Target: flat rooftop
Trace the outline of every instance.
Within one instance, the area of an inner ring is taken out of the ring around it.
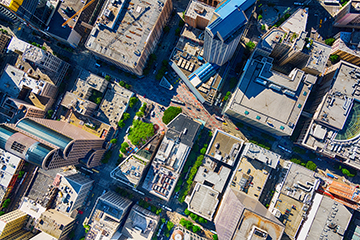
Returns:
[[[308,53],[310,57],[306,65],[307,68],[315,70],[321,73],[323,72],[325,68],[331,51],[331,47],[327,45],[320,42],[314,41],[313,42],[312,46],[311,44],[310,52]]]
[[[214,8],[206,4],[199,1],[193,0],[189,3],[189,4],[186,11],[185,16],[187,16],[191,18],[196,19],[198,16],[205,19],[210,20],[214,11]]]
[[[291,135],[305,104],[313,84],[316,80],[315,76],[309,75],[298,69],[294,69],[289,76],[284,75],[278,72],[271,70],[272,64],[270,63],[271,59],[258,55],[249,60],[246,65],[245,69],[237,89],[228,105],[227,110],[235,112],[243,116],[266,126],[270,126],[279,129],[287,135]]]
[[[122,87],[115,83],[116,84],[110,84],[103,98],[98,110],[94,114],[95,117],[100,120],[111,125],[112,127],[117,128],[119,120],[121,119],[123,114],[126,110],[130,99],[134,94],[133,92]]]
[[[300,8],[290,16],[280,27],[285,30],[297,33],[300,33],[306,31],[307,20],[308,18],[308,13],[307,9],[302,9]]]
[[[121,1],[117,0],[115,1],[109,0],[105,2],[103,10],[100,14],[97,21],[92,30],[85,45],[89,49],[123,64],[132,68],[137,65],[148,39],[159,16],[166,1],[167,0],[150,0],[146,1],[136,0]]]
[[[258,200],[260,196],[267,181],[269,175],[271,171],[271,168],[261,162],[245,157],[241,157],[240,162],[232,180],[230,188],[235,189],[241,191],[254,198]]]
[[[280,159],[280,155],[269,150],[263,148],[255,144],[251,143],[245,143],[245,146],[242,155],[248,158],[256,160],[273,169],[276,169],[279,163]]]
[[[74,219],[67,216],[59,212],[54,209],[50,209],[41,214],[43,215],[39,218],[42,220],[42,224],[38,223],[37,226],[40,230],[47,233],[56,238],[59,238],[63,231],[63,228],[68,225],[75,221]]]
[[[305,224],[303,228],[305,230],[303,234],[306,234],[308,240],[313,240],[320,239],[322,236],[327,235],[327,238],[333,240],[342,240],[344,236],[344,233],[347,228],[352,217],[353,212],[343,205],[336,202],[336,201],[325,195],[321,195],[315,192],[315,199],[317,194],[320,202],[316,207],[311,209],[309,213],[309,217]],[[299,236],[302,236],[302,231],[301,231]]]
[[[141,207],[134,205],[129,214],[127,218],[123,228],[121,232],[122,236],[118,239],[121,240],[133,239],[142,240],[150,240],[155,232],[157,226],[161,216],[156,215],[150,211]]]
[[[241,149],[244,142],[244,141],[236,137],[222,131],[218,129],[217,128],[207,149],[207,150],[206,154],[213,158],[217,160],[225,163],[229,165],[229,166],[233,166],[239,154]]]
[[[210,221],[212,221],[213,217],[214,214],[217,208],[219,201],[218,197],[220,192],[213,190],[211,187],[198,183],[195,186],[193,191],[190,197],[186,201],[188,204],[188,209],[192,212],[196,213],[197,215],[201,216]]]
[[[91,117],[80,115],[82,114],[74,113],[70,113],[68,110],[67,113],[63,116],[61,116],[61,119],[65,121],[69,121],[70,124],[80,128],[87,132],[92,134],[100,138],[106,138],[107,136],[111,136],[111,135],[114,131],[114,129],[110,125]]]
[[[143,172],[148,162],[148,160],[139,156],[133,154],[128,157],[118,166],[110,173],[111,177],[127,185],[133,186],[137,186],[142,178]]]
[[[11,181],[14,175],[15,174],[20,162],[21,162],[21,158],[19,158],[12,154],[3,150],[4,149],[0,149],[0,159],[1,163],[0,176],[0,185],[4,187],[4,188],[8,188]]]
[[[216,191],[220,193],[222,192],[229,176],[231,172],[231,169],[223,165],[217,164],[217,163],[206,156],[205,159],[205,163],[203,163],[203,165],[199,167],[198,171],[194,179],[195,182],[205,184],[205,185],[210,187]]]
[[[79,75],[73,87],[72,92],[74,94],[85,99],[89,98],[93,90],[96,90],[103,93],[106,89],[109,83],[109,82],[102,77],[99,76],[89,72],[89,71],[82,70],[79,74]]]
[[[285,231],[284,231],[290,238],[294,238],[298,230],[303,219],[303,215],[304,213],[303,209],[304,203],[297,201],[297,200],[290,197],[281,193],[278,198],[278,200],[275,205],[275,209],[279,210],[281,213],[280,221],[285,225]]]
[[[83,115],[88,116],[97,108],[97,104],[91,101],[81,98],[73,93],[69,92],[66,92],[61,102],[61,105],[67,108],[71,109],[71,108],[75,111]]]

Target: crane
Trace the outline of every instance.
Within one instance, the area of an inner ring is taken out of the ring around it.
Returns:
[[[90,5],[96,0],[92,0],[89,2],[84,6],[77,12],[71,17],[62,24],[62,27],[66,25],[70,20],[78,15]]]

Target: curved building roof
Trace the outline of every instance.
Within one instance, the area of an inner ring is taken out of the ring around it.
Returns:
[[[43,162],[46,156],[54,149],[41,143],[37,142],[29,147],[25,155],[26,158],[25,159],[31,163],[37,166],[42,167]]]
[[[25,131],[48,142],[57,146],[58,146],[63,152],[66,147],[72,140],[72,139],[62,134],[51,129],[28,118],[24,118],[17,123],[16,127]]]

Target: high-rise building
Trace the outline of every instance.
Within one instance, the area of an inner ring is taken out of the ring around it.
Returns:
[[[54,209],[50,209],[41,214],[40,219],[35,227],[35,228],[52,236],[59,240],[65,240],[72,229],[75,222],[75,219],[69,217],[59,212]]]
[[[4,19],[9,20],[17,21],[17,16],[26,20],[30,20],[30,19],[33,15],[39,2],[39,0],[1,0],[0,3],[0,17]],[[16,14],[12,13],[15,12]]]
[[[87,235],[87,239],[103,239],[106,235],[107,239],[119,239],[121,233],[118,231],[121,225],[124,221],[124,218],[129,211],[132,201],[125,198],[114,192],[109,191],[104,194],[98,198],[90,216],[89,219],[90,230]]]
[[[188,25],[194,28],[205,29],[211,19],[212,16],[215,9],[212,7],[200,2],[196,0],[192,0],[188,5],[188,6],[185,13],[184,20]]]
[[[11,38],[11,36],[2,32],[0,34],[0,56],[2,56],[7,49],[8,44],[9,45]]]
[[[0,148],[4,149],[13,154],[29,162],[45,169],[50,169],[82,163],[89,167],[93,167],[99,165],[105,150],[103,146],[104,140],[71,124],[65,122],[45,119],[25,118],[14,124],[4,124],[0,125]]]
[[[56,209],[62,212],[67,215],[72,216],[72,212],[78,209],[83,206],[85,200],[89,193],[94,181],[93,180],[82,175],[73,170],[65,172],[58,173],[54,181],[55,186],[58,188],[59,192],[58,196],[56,200]],[[67,198],[64,201],[64,196]]]
[[[360,64],[360,32],[356,31],[352,31],[354,32],[341,32],[336,36],[340,37],[333,43],[331,51],[331,55],[337,55],[341,58],[340,59],[356,65]]]
[[[1,216],[0,217],[0,239],[2,239],[22,229],[27,218],[27,214],[22,211],[18,209],[17,210],[7,213]]]
[[[350,0],[352,1],[348,1],[346,5],[345,5],[338,11],[334,17],[335,20],[333,26],[343,28],[360,28],[360,1],[358,0]]]
[[[123,1],[115,0],[107,0],[104,5],[103,10],[92,30],[85,45],[86,48],[99,57],[127,71],[141,76],[147,60],[150,54],[154,51],[161,36],[163,29],[169,18],[172,11],[172,0],[146,0],[148,1],[132,0]]]
[[[221,66],[227,62],[233,55],[237,47],[248,20],[248,18],[245,12],[255,3],[255,0],[231,0],[225,1],[218,5],[213,14],[209,24],[205,29],[204,52],[204,57],[207,61]]]

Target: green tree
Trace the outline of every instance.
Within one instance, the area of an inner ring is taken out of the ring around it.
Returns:
[[[314,162],[310,161],[307,162],[305,167],[313,171],[315,171],[317,167],[317,166]]]
[[[175,29],[175,34],[176,36],[180,36],[180,30],[181,32],[180,28],[176,28],[178,29]]]
[[[174,223],[173,223],[170,221],[168,221],[167,224],[167,228],[169,231],[174,227]]]
[[[213,236],[213,240],[218,240],[218,238],[217,234],[214,234]]]
[[[207,223],[207,220],[201,217],[199,217],[198,222],[201,223]]]
[[[128,89],[132,88],[131,87],[131,85],[127,84],[125,84],[125,88]]]
[[[164,114],[162,118],[163,123],[167,124],[172,120],[179,114],[183,111],[182,110],[180,107],[177,107],[171,106],[167,108],[164,112]]]
[[[108,75],[106,75],[105,78],[105,80],[110,81],[111,79],[112,78]]]
[[[325,44],[330,45],[328,46],[332,46],[335,41],[335,39],[333,38],[329,38],[325,40]]]
[[[125,121],[130,118],[130,114],[125,112],[122,116],[122,119]]]
[[[7,208],[9,205],[11,201],[10,199],[6,199],[3,203],[2,206],[2,208]]]
[[[125,82],[121,80],[119,83],[120,86],[125,87]]]
[[[181,28],[185,25],[185,22],[181,19],[180,18],[178,26]]]
[[[190,213],[191,220],[192,219],[195,221],[197,221],[198,217],[196,214],[192,213]]]
[[[136,111],[136,116],[138,116],[140,118],[144,117],[144,113],[140,111],[138,111],[137,113]]]
[[[164,33],[169,33],[170,31],[170,27],[169,26],[165,26],[164,29]]]
[[[329,56],[329,60],[334,64],[338,62],[340,59],[339,60],[339,55],[334,54]]]
[[[25,172],[23,171],[19,171],[18,177],[19,179],[22,178]]]
[[[200,151],[201,154],[205,154],[206,152],[206,148],[202,148]]]
[[[4,214],[6,213],[4,211],[0,211],[0,216]]]
[[[195,233],[201,230],[201,228],[199,226],[195,225],[192,227],[192,231]]]
[[[129,146],[130,145],[126,142],[123,142],[121,145],[120,151],[123,153],[126,153],[127,149]]]
[[[47,111],[47,113],[46,118],[49,119],[51,118],[54,112],[55,111],[51,109]]]
[[[110,143],[115,144],[117,143],[117,139],[115,138],[113,139],[112,140],[111,138]]]
[[[185,215],[187,215],[187,216],[191,214],[191,212],[187,209],[184,210]]]
[[[118,126],[121,128],[125,127],[125,124],[123,120],[121,120],[118,122]]]
[[[123,157],[123,154],[120,153],[119,155],[120,161]]]
[[[261,30],[264,31],[266,30],[266,26],[265,25],[261,25]]]
[[[263,16],[259,14],[258,17],[258,21],[262,20],[263,18]]]
[[[129,107],[131,108],[138,102],[138,98],[136,97],[131,97],[129,101]]]
[[[130,140],[133,145],[139,145],[139,143],[145,143],[145,142],[148,138],[153,136],[155,134],[154,129],[154,125],[151,123],[146,123],[139,120],[134,120],[133,123],[133,125],[130,132],[128,136],[129,141]]]
[[[246,48],[251,51],[252,50],[255,48],[255,43],[251,42],[253,41],[248,41],[250,42],[246,43]]]

